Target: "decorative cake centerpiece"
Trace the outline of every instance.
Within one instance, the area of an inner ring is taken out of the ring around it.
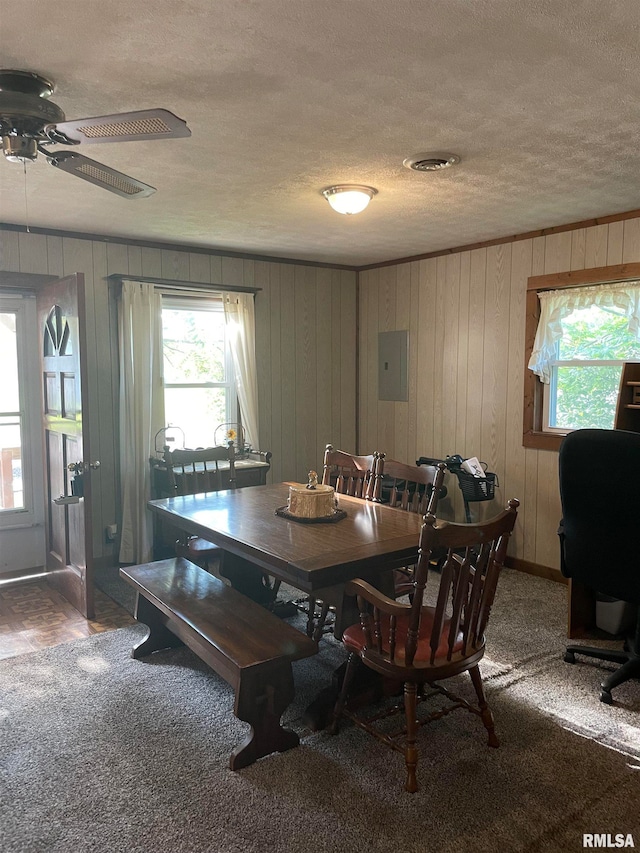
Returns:
[[[289,485],[289,494],[287,508],[289,514],[297,518],[314,519],[330,517],[335,514],[336,506],[335,491],[333,487],[327,485],[319,484],[316,471],[309,471],[309,481],[307,485]]]

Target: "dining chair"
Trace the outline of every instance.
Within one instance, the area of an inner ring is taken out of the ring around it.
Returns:
[[[485,653],[485,635],[497,585],[516,518],[519,501],[512,498],[505,510],[492,520],[476,524],[461,524],[439,520],[432,514],[426,515],[421,530],[413,601],[407,604],[387,597],[363,580],[353,580],[346,586],[346,593],[357,597],[360,621],[343,632],[343,641],[349,654],[341,691],[335,706],[331,732],[337,734],[341,717],[345,716],[386,745],[404,754],[407,774],[405,788],[410,794],[418,790],[417,773],[418,756],[417,735],[419,727],[441,718],[459,707],[480,717],[488,733],[489,747],[499,746],[492,715],[486,700],[478,664]],[[361,664],[383,677],[404,685],[404,701],[366,717],[347,706],[349,692],[356,669]],[[477,704],[473,704],[439,682],[468,671],[477,697]],[[421,715],[425,702],[441,694],[452,704]],[[440,573],[429,572],[431,554],[442,548],[446,554]],[[404,711],[405,721],[399,731],[385,731],[387,720]]]
[[[366,456],[359,456],[336,449],[329,443],[324,452],[322,484],[334,486],[336,493],[372,500],[376,499],[379,479],[379,475],[377,466],[380,454],[376,452]]]
[[[362,456],[335,449],[331,444],[327,444],[324,452],[322,484],[333,486],[337,495],[342,494],[367,500],[375,500],[380,476],[378,468],[381,454],[377,452]],[[334,599],[329,589],[322,599],[311,596],[295,601],[295,606],[308,614],[306,633],[318,643],[324,633],[331,629],[326,625],[330,609],[340,607],[343,595],[339,592]]]
[[[203,492],[235,489],[237,485],[235,461],[236,457],[233,445],[193,449],[184,449],[172,451],[166,449],[164,456],[168,471],[170,488],[175,495],[197,494]],[[214,543],[198,536],[184,534],[175,544],[175,554],[189,560],[224,579],[224,550]],[[260,586],[251,591],[261,603],[270,606],[276,601],[277,589],[274,580],[268,573],[263,572]]]
[[[177,496],[236,488],[235,453],[232,445],[207,448],[164,450],[164,457],[170,494]],[[224,551],[219,546],[201,537],[184,534],[175,544],[176,555],[187,559],[208,570],[214,567],[221,572]]]
[[[430,513],[437,516],[438,501],[448,493],[443,483],[447,468],[445,463],[434,465],[409,465],[392,459],[388,459],[384,453],[380,453],[377,471],[378,475],[376,486],[379,499],[393,507],[423,515]],[[413,594],[415,565],[393,569],[395,594],[396,598]]]

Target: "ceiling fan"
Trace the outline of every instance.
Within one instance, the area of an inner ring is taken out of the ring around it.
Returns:
[[[48,98],[54,93],[54,84],[36,73],[16,70],[0,70],[0,132],[4,157],[11,162],[35,161],[39,152],[55,167],[126,198],[145,197],[155,192],[155,188],[71,150],[49,151],[46,146],[166,139],[191,136],[191,132],[184,121],[165,109],[153,109],[66,121],[64,112]]]

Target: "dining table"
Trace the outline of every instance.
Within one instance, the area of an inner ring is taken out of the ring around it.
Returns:
[[[334,636],[340,639],[344,630],[359,619],[356,599],[345,594],[345,587],[351,579],[362,578],[390,596],[394,594],[393,569],[416,563],[422,515],[372,501],[340,494],[336,496],[339,511],[332,520],[314,523],[297,520],[276,513],[286,509],[290,486],[301,486],[297,483],[284,482],[152,500],[147,505],[157,518],[189,534],[209,540],[224,549],[222,574],[239,592],[265,604],[264,572],[318,600],[330,601],[335,609]],[[334,672],[332,682],[317,695],[304,714],[305,723],[313,730],[322,729],[328,724],[344,673],[344,664]],[[361,668],[366,674],[354,682],[352,693],[367,702],[380,695],[381,679],[371,677],[371,671]]]
[[[321,600],[323,591],[331,590],[331,600],[338,599],[347,582],[355,578],[364,578],[384,591],[391,591],[393,582],[391,569],[416,563],[422,516],[379,503],[345,495],[336,495],[341,517],[335,521],[311,523],[277,515],[276,510],[286,508],[290,486],[299,484],[285,482],[152,500],[148,505],[152,513],[179,529],[212,542],[224,549],[224,574],[238,590],[259,600],[264,588],[262,580],[264,572],[305,593]],[[334,632],[339,639],[343,629],[357,620],[356,602],[337,608]]]

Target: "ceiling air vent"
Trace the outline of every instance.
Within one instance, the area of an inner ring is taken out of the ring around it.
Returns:
[[[402,164],[408,168],[416,171],[425,172],[429,172],[438,171],[459,164],[461,159],[458,155],[454,154],[437,152],[439,153],[431,153],[421,154],[414,157],[405,159]]]

